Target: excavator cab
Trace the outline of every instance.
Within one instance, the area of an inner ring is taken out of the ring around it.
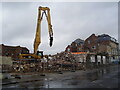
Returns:
[[[37,51],[37,55],[42,57],[40,58],[43,58],[43,51]]]

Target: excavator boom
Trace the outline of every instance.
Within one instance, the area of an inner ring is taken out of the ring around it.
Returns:
[[[50,46],[52,46],[53,38],[53,32],[51,23],[50,10],[48,7],[39,7],[38,12],[38,16],[37,25],[35,38],[34,43],[34,54],[36,54],[39,46],[41,42],[41,22],[44,14],[45,14],[48,24],[48,29],[50,40]]]

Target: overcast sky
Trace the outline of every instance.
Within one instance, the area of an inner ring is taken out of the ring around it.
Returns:
[[[55,54],[58,52],[64,51],[67,46],[67,45],[71,44],[71,42],[78,38],[85,40],[87,38],[93,33],[97,35],[104,34],[108,34],[113,37],[117,39],[118,39],[118,3],[116,2],[50,2],[45,3],[39,2],[15,2],[9,2],[11,3],[5,2],[7,3],[2,3],[2,23],[2,34],[2,42],[0,42],[6,45],[17,46],[19,45],[23,47],[27,47],[30,51],[31,52],[33,52],[33,45],[36,29],[38,11],[38,7],[41,6],[49,7],[50,9],[52,25],[53,26],[54,38],[53,46],[49,48],[49,40],[47,23],[45,17],[44,18],[42,22],[42,26],[41,31],[42,31],[42,35],[41,37],[42,41],[39,47],[39,50],[43,50],[45,55],[46,54]]]

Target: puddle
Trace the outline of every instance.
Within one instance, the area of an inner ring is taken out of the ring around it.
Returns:
[[[97,80],[103,76],[112,72],[113,70],[109,68],[105,68],[103,69],[97,70],[94,72],[87,73],[86,76],[87,80],[92,81],[93,81]]]
[[[71,72],[73,73],[63,73],[62,75],[54,74],[53,76],[51,75],[46,77],[34,76],[29,77],[29,76],[25,79],[32,79],[30,80],[34,79],[32,80],[36,79],[38,81],[28,82],[19,83],[14,87],[27,87],[25,86],[36,88],[34,87],[41,88],[49,88],[47,87],[54,88],[59,88],[70,87],[74,87],[78,86],[81,87],[85,87],[82,85],[88,85],[88,83],[92,82],[96,82],[94,81],[98,80],[105,75],[106,75],[116,70],[117,69],[113,67],[113,68],[108,67],[110,68],[106,68],[95,70],[93,70],[89,72],[85,71],[85,74],[84,72],[80,72],[80,73],[76,71],[75,73]],[[6,82],[11,82],[8,80],[3,80]],[[10,87],[12,86],[14,85],[10,85]],[[38,80],[41,79],[41,81]]]

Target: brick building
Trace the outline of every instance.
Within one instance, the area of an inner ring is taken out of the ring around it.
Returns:
[[[65,51],[68,52],[85,52],[96,53],[94,54],[98,55],[109,56],[107,57],[106,58],[110,57],[109,58],[109,60],[115,60],[115,59],[117,60],[119,56],[119,44],[116,39],[112,37],[107,34],[104,34],[96,36],[97,35],[93,34],[91,35],[84,41],[80,39],[77,39],[70,44],[72,45],[68,45]]]
[[[92,34],[92,35],[88,37],[85,41],[84,46],[84,50],[86,51],[100,53],[104,53],[105,52],[109,54],[117,54],[118,52],[118,47],[119,45],[116,39],[106,34],[99,35],[97,36],[94,34]]]
[[[104,55],[105,55],[109,56],[109,60],[111,61],[117,59],[118,59],[119,45],[116,39],[106,34],[99,35],[97,36],[94,34],[92,34],[92,35],[88,37],[85,41],[84,48],[85,51],[93,52],[97,54]]]
[[[87,52],[97,52],[97,41],[98,37],[94,34],[93,34],[85,40],[84,46],[84,50]]]
[[[82,40],[78,38],[79,39],[77,39],[70,44],[72,45],[68,45],[66,48],[65,52],[82,52],[84,48],[83,49],[84,41],[85,40]]]
[[[118,57],[119,44],[118,43],[116,39],[106,34],[101,34],[103,35],[98,35],[98,41],[97,39],[98,47],[98,51],[97,49],[98,53],[106,53],[113,59],[117,59]]]
[[[26,47],[14,46],[9,46],[2,44],[0,46],[0,55],[3,56],[9,56],[13,58],[13,59],[17,59],[19,54],[25,54],[29,53],[29,51]]]

